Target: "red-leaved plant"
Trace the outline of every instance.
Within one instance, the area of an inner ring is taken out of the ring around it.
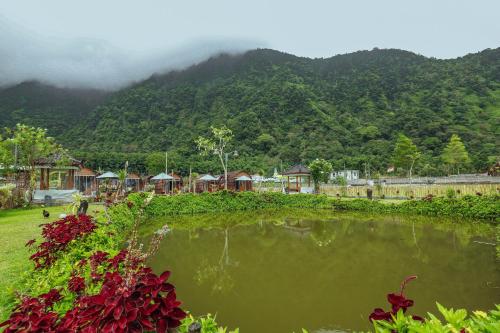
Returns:
[[[64,218],[54,222],[46,224],[43,224],[42,235],[44,237],[44,241],[36,247],[36,252],[29,258],[35,262],[35,268],[38,269],[49,267],[56,259],[59,252],[64,250],[70,242],[94,231],[97,226],[93,221],[89,215],[69,215]],[[35,241],[31,240],[26,243],[26,246],[33,246]]]
[[[393,293],[388,294],[387,297],[388,302],[391,304],[391,311],[385,311],[380,308],[375,308],[369,317],[369,321],[378,320],[382,320],[392,322],[395,315],[401,310],[405,313],[407,309],[413,305],[414,301],[405,297],[403,293],[407,283],[417,278],[417,276],[409,276],[404,279],[401,285],[399,294]],[[415,320],[419,320],[421,321],[425,320],[421,317],[415,315],[411,317]]]
[[[34,332],[38,333],[53,332],[58,320],[58,314],[52,310],[53,304],[61,299],[61,296],[57,290],[53,289],[47,293],[43,294],[38,297],[29,297],[25,296],[20,298],[20,304],[16,306],[13,312],[8,320],[0,324],[0,327],[7,326],[3,332],[5,333],[22,332]]]
[[[137,228],[138,222],[136,219],[128,248],[111,257],[107,252],[97,251],[88,258],[79,261],[68,282],[68,291],[76,295],[72,308],[62,315],[52,310],[53,305],[63,298],[56,289],[37,297],[21,296],[19,305],[15,307],[8,320],[0,324],[6,333],[23,332],[46,332],[61,333],[80,332],[84,333],[111,332],[140,332],[151,331],[163,333],[179,326],[186,313],[179,307],[181,303],[177,299],[173,285],[167,282],[171,272],[167,271],[158,276],[149,268],[144,265],[145,259],[157,250],[160,242],[169,229],[165,226],[155,233],[147,252],[142,252],[142,246],[137,243]],[[37,249],[42,253],[33,257],[37,268],[50,266],[56,258],[55,253],[63,250],[70,241],[94,230],[96,226],[88,217],[79,218],[72,216],[44,226],[43,234],[46,239]],[[86,294],[87,290],[95,290],[95,286],[100,286],[98,294]],[[68,237],[56,236],[56,231],[65,232]],[[85,273],[87,264],[90,269],[90,277]],[[33,245],[35,241],[30,241],[28,245]]]
[[[60,333],[73,332],[98,333],[96,332],[111,333],[138,332],[151,331],[163,333],[170,329],[178,327],[186,316],[185,312],[179,307],[181,303],[177,300],[174,286],[167,282],[171,272],[166,271],[159,276],[153,273],[151,269],[143,266],[139,266],[124,273],[116,271],[105,273],[102,279],[102,286],[99,293],[95,295],[84,295],[84,278],[74,275],[70,280],[68,290],[75,292],[78,296],[75,301],[73,308],[61,316],[52,310],[53,304],[61,299],[59,292],[55,290],[37,297],[22,297],[20,304],[16,307],[8,320],[0,324],[0,327],[5,326],[5,333],[24,332],[55,332]],[[110,267],[116,262],[114,258],[107,261]],[[93,279],[91,283],[97,283]]]

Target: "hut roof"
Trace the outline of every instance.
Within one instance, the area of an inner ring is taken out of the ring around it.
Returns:
[[[151,180],[168,180],[175,179],[172,176],[168,175],[164,172],[161,173],[151,178]]]
[[[115,179],[120,178],[115,173],[111,172],[106,172],[96,178],[99,179]]]
[[[284,172],[283,171],[283,175],[310,175],[311,173],[309,169],[305,166],[301,164],[296,164],[298,165],[293,166]]]
[[[252,178],[249,177],[245,175],[238,177],[234,180],[239,181],[252,181]]]
[[[227,180],[230,181],[235,181],[237,177],[245,176],[250,177],[250,174],[247,172],[242,170],[239,170],[235,171],[229,171],[227,174]],[[224,180],[224,174],[223,174],[214,177],[218,177],[219,182],[223,182]]]
[[[204,181],[215,181],[219,178],[217,178],[209,174],[207,174],[199,178],[199,180]]]
[[[139,175],[138,175],[135,173],[129,173],[126,178],[129,179],[140,179]]]
[[[56,153],[49,156],[37,159],[35,162],[36,167],[43,168],[52,168],[58,166],[59,168],[63,168],[68,167],[75,168],[81,165],[81,161],[77,160],[63,152],[61,153]],[[57,166],[61,161],[68,162],[63,165]]]
[[[87,168],[82,168],[77,172],[76,176],[82,176],[95,177],[96,175],[91,169]]]

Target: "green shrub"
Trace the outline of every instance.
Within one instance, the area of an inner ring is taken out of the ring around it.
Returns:
[[[177,330],[178,333],[188,333],[190,325],[196,322],[201,325],[201,333],[239,333],[239,329],[231,330],[230,331],[225,327],[221,327],[217,324],[215,316],[210,315],[212,314],[208,314],[202,317],[196,318],[190,315],[184,319],[181,326]]]
[[[456,197],[456,193],[454,189],[452,188],[448,188],[446,191],[446,197],[450,199],[454,198]]]
[[[413,320],[411,316],[405,315],[400,311],[395,317],[393,322],[381,321],[375,321],[374,326],[375,332],[458,332],[478,332],[493,333],[500,332],[500,307],[498,304],[495,310],[492,310],[488,313],[481,311],[474,311],[470,317],[465,309],[447,309],[437,303],[438,310],[444,318],[444,323],[434,315],[428,312],[428,318],[423,322],[417,320]]]
[[[107,224],[105,220],[102,216],[98,219],[98,227],[95,231],[79,240],[73,240],[65,250],[49,268],[39,269],[32,268],[24,274],[16,285],[10,287],[10,299],[1,301],[5,304],[15,304],[14,291],[24,294],[39,295],[47,292],[54,288],[62,288],[63,301],[58,304],[55,310],[59,313],[63,313],[67,311],[74,301],[75,294],[66,290],[71,274],[77,266],[80,260],[87,258],[93,253],[99,251],[108,252],[111,256],[115,255],[121,250],[126,237],[134,221],[134,209],[129,209],[126,204],[119,204],[109,208],[108,213],[113,223]]]
[[[385,203],[365,199],[343,200],[332,200],[332,205],[335,210],[345,210],[364,211],[376,213],[406,213],[436,216],[457,216],[467,218],[485,219],[499,222],[500,216],[500,196],[496,195],[488,196],[472,196],[468,195],[460,198],[444,198],[440,197],[429,200],[411,200],[396,204],[390,203]]]
[[[173,196],[155,196],[146,209],[146,213],[150,216],[159,216],[185,214],[210,213],[215,212],[236,211],[266,209],[289,208],[331,208],[331,200],[325,195],[320,195],[298,194],[290,195],[273,192],[255,193],[257,192],[240,192],[236,193],[223,191],[220,192],[196,194],[185,194]],[[128,197],[133,202],[139,200],[143,194],[133,194]]]

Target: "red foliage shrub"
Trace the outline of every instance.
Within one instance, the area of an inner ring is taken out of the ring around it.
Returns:
[[[97,295],[81,297],[77,302],[76,307],[65,315],[58,326],[59,329],[78,332],[88,327],[88,332],[140,332],[147,331],[164,332],[168,329],[178,327],[187,314],[179,308],[180,303],[176,298],[174,286],[166,282],[171,272],[165,272],[159,276],[155,275],[149,268],[142,267],[133,274],[124,276],[117,272],[109,272],[105,274],[101,291]]]
[[[44,268],[50,266],[56,258],[58,252],[64,250],[71,241],[92,232],[97,226],[88,215],[80,215],[78,216],[70,215],[53,223],[43,224],[42,235],[46,240],[36,247],[37,252],[36,252],[29,258],[34,261],[36,269]],[[30,246],[34,244],[34,241],[30,241],[25,245]]]
[[[57,333],[82,332],[88,333],[93,332],[134,332],[153,331],[161,333],[179,326],[186,313],[179,307],[181,303],[177,300],[174,286],[167,282],[171,272],[164,272],[159,276],[153,273],[151,269],[140,265],[140,259],[135,258],[127,250],[122,250],[116,256],[108,259],[109,253],[98,251],[89,257],[89,261],[83,260],[79,262],[80,270],[85,264],[90,264],[91,272],[103,267],[106,273],[97,280],[92,277],[90,283],[103,282],[98,295],[85,295],[85,278],[73,274],[68,283],[68,290],[77,294],[73,308],[61,316],[51,310],[52,305],[61,299],[60,294],[55,290],[36,298],[24,298],[11,315],[9,319],[0,325],[6,327],[5,332],[53,332]]]
[[[396,315],[399,310],[402,310],[404,314],[407,309],[413,305],[414,301],[406,298],[403,293],[407,283],[417,278],[416,276],[409,276],[401,283],[400,294],[392,293],[388,294],[387,297],[388,302],[391,304],[391,311],[385,311],[380,308],[375,308],[369,317],[369,321],[378,320],[382,320],[390,322],[393,321],[393,315]],[[413,319],[423,321],[423,318],[419,316],[412,316]]]
[[[20,304],[16,307],[8,320],[0,324],[0,327],[6,326],[4,333],[23,332],[34,332],[39,333],[52,332],[56,332],[55,328],[59,315],[51,310],[53,304],[62,298],[58,291],[53,289],[47,293],[39,296],[40,297],[22,297]]]

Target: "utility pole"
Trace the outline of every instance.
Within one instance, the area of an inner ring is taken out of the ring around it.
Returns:
[[[165,174],[169,175],[168,174],[168,152],[165,152]]]
[[[228,153],[225,153],[225,162],[224,171],[225,175],[224,188],[227,192],[227,175],[228,159]]]
[[[188,186],[189,192],[191,192],[191,188],[192,176],[192,169],[190,164],[189,175]]]

